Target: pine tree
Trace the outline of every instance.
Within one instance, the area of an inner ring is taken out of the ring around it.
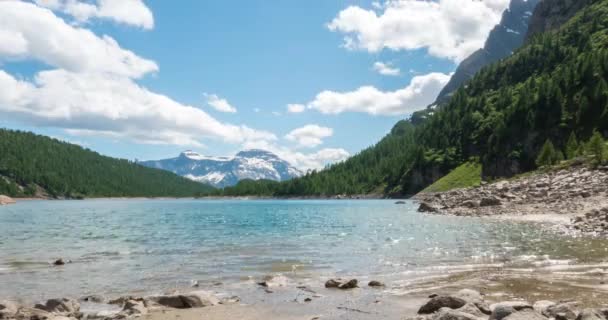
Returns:
[[[571,159],[575,158],[578,154],[579,145],[578,142],[576,135],[573,131],[570,135],[565,148],[565,155],[567,159]]]
[[[589,141],[587,145],[587,149],[590,155],[594,156],[594,163],[599,164],[605,160],[606,156],[605,144],[603,136],[599,132],[595,131],[593,135]]]
[[[553,165],[556,161],[556,153],[555,148],[551,140],[547,140],[543,146],[536,160],[536,164],[540,167],[548,166]]]

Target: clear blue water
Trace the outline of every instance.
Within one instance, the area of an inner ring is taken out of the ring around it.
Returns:
[[[553,259],[567,259],[579,261],[604,258],[580,253],[591,244],[577,240],[558,239],[558,235],[532,224],[479,219],[426,215],[416,212],[416,204],[396,205],[392,201],[249,201],[158,200],[88,200],[84,201],[23,201],[11,206],[0,207],[0,297],[38,299],[53,296],[81,296],[87,294],[118,295],[128,293],[146,293],[189,286],[191,281],[197,280],[204,284],[218,282],[229,283],[281,272],[289,277],[314,278],[336,275],[406,277],[414,270],[441,270],[441,266],[536,263]],[[49,264],[57,258],[73,261],[62,267],[54,267]]]

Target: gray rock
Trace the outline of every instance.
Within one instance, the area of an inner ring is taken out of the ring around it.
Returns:
[[[543,300],[542,300],[534,303],[533,308],[536,312],[543,314],[545,314],[545,312],[548,308],[556,305],[556,303],[551,301]]]
[[[479,309],[474,303],[469,302],[462,307],[458,309],[457,310],[461,312],[476,316],[477,317],[483,317],[488,315],[486,314]]]
[[[520,311],[513,313],[510,315],[504,318],[504,320],[547,320],[547,318],[538,313],[531,309],[527,309],[527,310]]]
[[[431,319],[436,320],[482,320],[483,318],[470,314],[461,311],[448,308],[441,308],[437,314]]]
[[[533,311],[533,307],[529,303],[521,301],[506,301],[508,302],[503,302],[491,305],[490,308],[492,311],[490,318],[490,320],[500,320],[505,318],[518,311],[529,309]]]
[[[199,308],[203,307],[214,306],[220,303],[220,301],[213,293],[206,291],[197,291],[181,296],[184,303],[186,305],[190,308]]]
[[[442,308],[458,309],[462,307],[466,304],[466,301],[460,298],[449,296],[438,296],[433,298],[424,305],[419,309],[418,314],[430,314],[435,312]]]
[[[328,288],[337,288],[345,290],[350,289],[357,288],[358,286],[358,280],[356,279],[352,279],[348,281],[341,279],[330,279],[325,283],[325,287]]]
[[[356,279],[352,279],[347,282],[340,285],[338,288],[344,290],[357,288],[358,286],[358,280]]]
[[[501,320],[516,312],[516,311],[512,306],[504,305],[501,305],[497,306],[493,309],[489,319],[492,320]]]
[[[373,280],[368,283],[368,286],[373,287],[383,287],[385,286],[383,282],[377,281]]]
[[[55,260],[53,263],[53,265],[58,266],[60,266],[65,265],[65,261],[64,260],[60,258],[60,259]]]
[[[558,317],[564,320],[576,320],[578,313],[576,309],[579,303],[573,302],[564,303],[556,304],[547,308],[542,314],[547,317],[552,318],[558,318]]]
[[[596,310],[592,309],[586,309],[582,311],[581,311],[579,315],[577,316],[576,320],[607,320],[604,316],[601,311]]]
[[[435,213],[439,210],[430,204],[425,202],[421,202],[419,208],[418,207],[418,212]]]

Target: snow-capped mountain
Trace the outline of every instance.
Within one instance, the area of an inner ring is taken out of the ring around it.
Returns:
[[[216,187],[223,187],[232,186],[245,179],[259,180],[264,179],[268,180],[281,181],[288,180],[302,175],[302,172],[274,154],[268,151],[255,149],[240,152],[233,157],[216,157],[204,156],[192,151],[185,151],[175,158],[153,161],[148,161],[140,162],[140,164],[145,166],[169,171],[195,181],[209,184]]]

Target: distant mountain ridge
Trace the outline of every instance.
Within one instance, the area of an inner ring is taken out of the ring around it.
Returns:
[[[254,180],[262,180],[285,181],[302,175],[302,172],[274,154],[265,150],[253,149],[239,152],[233,157],[219,157],[205,156],[190,150],[181,153],[178,157],[174,158],[152,161],[139,162],[144,166],[169,171],[194,181],[209,184],[213,186],[221,188],[236,185],[239,181],[247,179]]]
[[[518,48],[522,46],[528,32],[528,25],[535,9],[540,0],[512,0],[509,6],[504,12],[500,23],[493,28],[486,41],[484,48],[478,50],[461,62],[451,79],[437,97],[435,104],[446,102],[449,98],[458,88],[469,80],[479,71],[484,67],[505,58],[509,56]]]

